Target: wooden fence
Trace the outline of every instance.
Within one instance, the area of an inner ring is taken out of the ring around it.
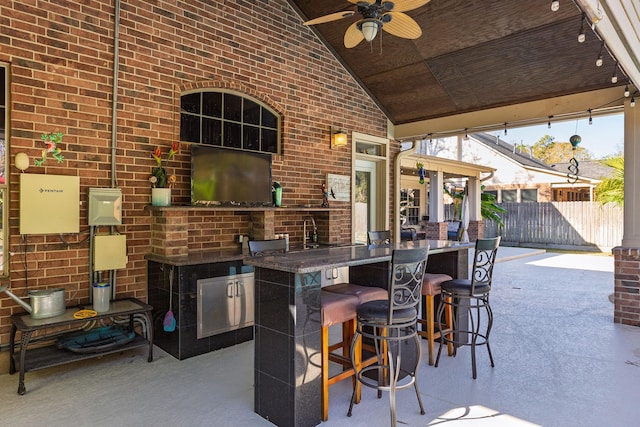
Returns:
[[[609,251],[614,247],[621,245],[623,233],[623,208],[612,204],[601,205],[595,202],[549,202],[547,203],[505,203],[499,204],[507,211],[503,216],[504,225],[501,229],[494,221],[484,220],[485,237],[494,237],[501,234],[504,245],[514,246],[603,251]]]

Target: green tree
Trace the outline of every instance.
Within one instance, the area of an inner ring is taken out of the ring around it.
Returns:
[[[614,203],[620,206],[624,205],[624,155],[614,155],[601,160],[601,163],[614,169],[613,175],[612,177],[603,179],[601,183],[595,188],[595,200],[603,204],[610,203]]]
[[[584,148],[578,146],[574,152],[571,142],[556,142],[554,137],[549,135],[545,135],[537,142],[532,147],[532,152],[535,158],[536,158],[547,164],[552,164],[568,162],[573,157],[580,161],[591,160],[592,156],[590,152]]]

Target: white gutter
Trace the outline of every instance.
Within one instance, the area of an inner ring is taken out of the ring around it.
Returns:
[[[403,158],[416,153],[418,142],[414,140],[410,149],[398,152],[394,159],[394,204],[393,227],[393,239],[400,242],[400,223],[399,219],[400,205],[401,181],[401,171],[402,167],[401,162]]]

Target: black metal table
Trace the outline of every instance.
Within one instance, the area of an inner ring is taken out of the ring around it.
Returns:
[[[10,365],[9,374],[15,374],[17,361],[20,369],[19,378],[18,394],[25,394],[24,376],[25,372],[51,367],[106,355],[144,346],[148,346],[148,362],[153,361],[153,328],[151,312],[154,307],[134,298],[126,298],[110,302],[109,310],[101,313],[94,317],[78,319],[74,318],[74,313],[84,308],[91,309],[91,305],[71,307],[66,309],[65,313],[58,316],[42,319],[32,319],[29,313],[12,315],[12,325],[10,339]],[[54,344],[27,350],[34,332],[41,330],[72,325],[79,325],[91,321],[122,316],[129,316],[129,325],[133,331],[134,315],[143,315],[146,322],[147,338],[143,337],[137,334],[131,342],[118,347],[93,353],[76,353],[62,349],[58,349]],[[22,334],[17,352],[15,339],[17,330]]]

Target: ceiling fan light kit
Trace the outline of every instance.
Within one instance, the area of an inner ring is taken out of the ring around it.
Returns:
[[[376,36],[380,27],[383,26],[381,22],[375,19],[366,19],[358,22],[358,28],[362,33],[364,38],[367,42],[371,42]]]
[[[356,10],[350,10],[333,13],[304,22],[308,26],[334,21],[352,16],[359,13],[363,18],[353,23],[347,28],[344,38],[344,44],[346,48],[352,48],[358,45],[363,40],[370,42],[375,38],[381,28],[390,34],[401,38],[416,39],[422,35],[422,31],[414,19],[404,13],[427,4],[431,0],[347,0],[356,6]]]

